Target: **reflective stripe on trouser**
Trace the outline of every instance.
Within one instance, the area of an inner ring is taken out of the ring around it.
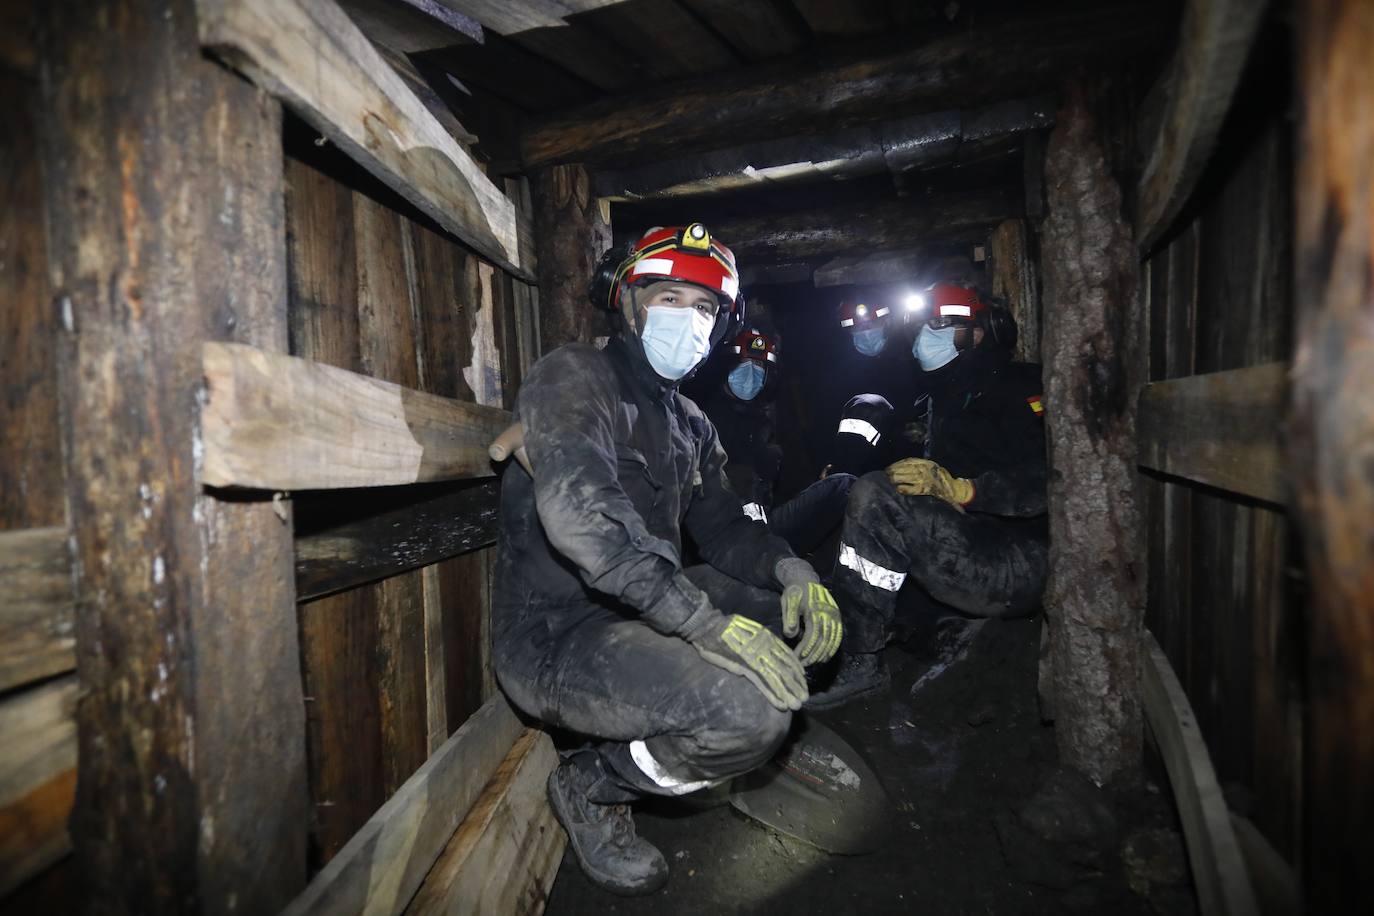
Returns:
[[[906,579],[906,573],[886,568],[859,555],[853,547],[842,542],[839,551],[839,564],[857,573],[868,585],[891,592],[898,592]]]
[[[768,523],[767,513],[762,505],[756,502],[751,502],[743,506],[743,511],[746,516],[753,520]]]
[[[661,764],[654,757],[643,740],[630,741],[629,748],[631,757],[638,768],[658,786],[673,795],[685,795],[706,788],[721,784],[725,779],[705,780],[686,780],[675,777]]]
[[[1004,616],[1033,610],[1039,604],[1048,570],[1048,538],[1041,522],[1003,519],[972,512],[965,514],[935,497],[909,497],[899,494],[882,471],[863,476],[851,489],[841,534],[841,557],[834,576],[834,591],[845,620],[845,649],[873,653],[885,645],[895,612],[897,593],[908,577],[932,598],[961,612],[979,616]]]

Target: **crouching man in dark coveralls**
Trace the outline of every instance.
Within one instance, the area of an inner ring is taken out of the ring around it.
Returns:
[[[923,396],[916,403],[916,423],[926,429],[921,457],[906,458],[861,478],[851,491],[833,584],[846,610],[845,646],[833,682],[809,698],[807,709],[830,709],[885,688],[890,678],[879,654],[890,637],[899,592],[910,576],[925,603],[984,618],[1027,614],[1039,607],[1048,572],[1047,469],[1040,366],[1010,361],[1018,330],[1009,310],[983,303],[974,291],[950,284],[936,284],[925,294],[928,312],[912,349],[921,368]]]
[[[838,609],[814,572],[762,523],[747,518],[723,471],[725,459],[710,421],[676,390],[725,334],[739,301],[734,255],[697,223],[682,229],[653,229],[628,251],[603,259],[592,287],[593,299],[618,315],[618,333],[603,350],[576,343],[549,353],[532,368],[520,391],[517,410],[532,475],[512,465],[503,480],[500,551],[493,603],[493,638],[496,674],[506,695],[524,712],[589,740],[584,747],[566,755],[548,781],[551,804],[586,875],[602,887],[620,894],[653,893],[667,880],[667,864],[659,851],[637,835],[627,804],[646,794],[680,796],[758,768],[778,749],[808,692],[803,667],[833,656],[842,637]],[[686,573],[681,564],[684,529],[707,566]],[[795,652],[770,627],[802,638]]]

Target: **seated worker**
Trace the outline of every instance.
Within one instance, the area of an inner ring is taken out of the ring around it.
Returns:
[[[930,309],[912,348],[928,394],[923,398],[925,439],[921,457],[906,458],[860,479],[850,493],[833,585],[846,610],[845,646],[833,682],[809,699],[807,709],[828,709],[883,689],[890,677],[878,654],[889,638],[898,593],[909,576],[929,599],[971,616],[998,617],[1031,613],[1040,603],[1048,572],[1047,467],[1040,366],[1010,361],[1016,338],[1016,323],[1007,309],[987,306],[971,289],[938,283],[927,293]]]
[[[733,254],[697,223],[687,227],[652,230],[627,251],[602,258],[591,292],[594,302],[612,310],[617,332],[603,351],[578,342],[559,348],[534,364],[518,395],[517,412],[530,471],[512,464],[503,479],[499,555],[492,606],[494,671],[504,692],[518,709],[587,742],[564,756],[548,781],[549,801],[589,879],[609,891],[626,895],[651,893],[667,881],[667,865],[660,851],[636,835],[628,804],[646,794],[676,796],[720,783],[763,764],[778,749],[807,694],[804,667],[833,656],[842,635],[838,608],[814,572],[763,525],[746,517],[722,470],[725,459],[710,421],[676,387],[695,370],[730,325],[739,290]],[[690,578],[681,566],[684,530],[708,566]],[[803,638],[794,651],[766,625]]]
[[[745,502],[744,512],[752,518],[763,521],[800,556],[808,554],[841,522],[849,488],[856,478],[841,473],[822,478],[783,504],[775,504],[774,491],[783,450],[772,440],[774,427],[772,398],[780,365],[777,340],[752,328],[738,334],[729,353],[732,363],[721,385],[703,399],[702,406],[715,427],[728,460],[724,469],[734,489]]]
[[[858,477],[882,467],[891,450],[892,442],[890,431],[894,410],[890,402],[879,394],[857,394],[848,400],[843,407],[833,447],[833,461],[826,466],[825,474],[845,473]]]

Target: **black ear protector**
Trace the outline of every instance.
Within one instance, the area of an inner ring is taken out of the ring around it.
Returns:
[[[591,304],[604,311],[617,311],[618,303],[612,301],[612,296],[624,264],[633,256],[634,243],[630,242],[623,245],[611,247],[601,256],[593,270],[591,279],[588,286],[588,297]]]
[[[1010,351],[1014,350],[1018,339],[1019,331],[1017,323],[1011,311],[1003,305],[991,304],[979,316],[985,332],[991,339],[994,345]]]

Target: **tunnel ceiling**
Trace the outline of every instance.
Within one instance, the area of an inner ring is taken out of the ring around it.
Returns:
[[[649,226],[701,219],[734,246],[744,266],[782,276],[877,252],[908,260],[968,250],[998,223],[1039,206],[1038,170],[1044,134],[1053,121],[1056,89],[1067,76],[1133,61],[1158,69],[1177,22],[1178,5],[1114,0],[378,0],[340,0],[391,61],[402,59],[457,118],[452,125],[494,174],[514,174],[568,161],[589,166],[598,196],[609,200],[617,233],[634,234]]]

